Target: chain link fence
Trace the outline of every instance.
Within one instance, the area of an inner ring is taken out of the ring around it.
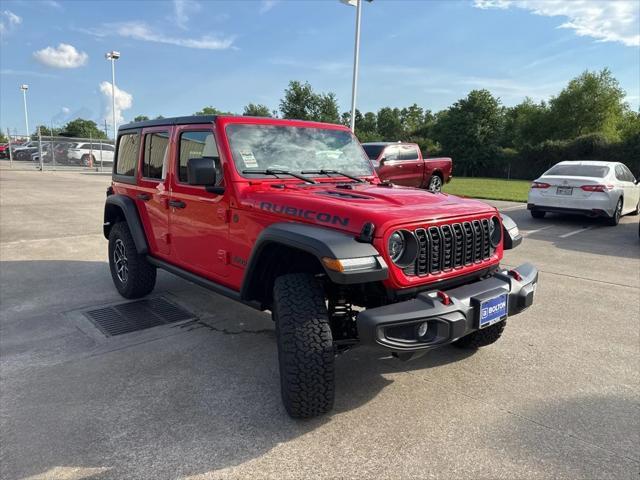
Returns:
[[[23,169],[56,170],[83,170],[103,172],[111,171],[113,165],[115,150],[113,140],[38,135],[29,137],[17,135],[8,135],[8,142],[0,151],[0,160],[9,164],[10,168]]]

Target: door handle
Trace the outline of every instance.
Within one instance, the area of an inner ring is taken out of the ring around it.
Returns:
[[[151,199],[151,195],[150,195],[146,193],[139,193],[138,195],[137,193],[137,198],[143,201],[147,201]]]
[[[186,207],[186,203],[182,201],[178,200],[169,200],[168,203],[169,206],[175,208],[180,208],[182,209]]]

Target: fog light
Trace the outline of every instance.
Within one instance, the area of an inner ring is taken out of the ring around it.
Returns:
[[[418,328],[418,332],[417,332],[419,337],[423,337],[427,334],[428,328],[428,322],[423,322],[425,323],[420,324]]]

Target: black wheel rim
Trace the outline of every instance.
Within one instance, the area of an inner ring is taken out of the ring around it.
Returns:
[[[113,256],[113,260],[116,271],[116,275],[121,283],[126,283],[128,278],[128,260],[126,254],[125,245],[121,239],[117,239],[114,246]]]

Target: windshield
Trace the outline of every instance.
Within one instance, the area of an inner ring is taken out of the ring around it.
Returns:
[[[306,127],[296,127],[264,125],[232,124],[227,126],[227,134],[235,165],[240,173],[252,170],[284,170],[296,173],[311,170],[334,170],[357,176],[373,176],[372,166],[363,152],[357,140],[349,131]]]
[[[363,148],[371,160],[376,160],[379,156],[382,151],[385,147],[385,145],[363,145]]]
[[[577,176],[601,178],[605,177],[609,171],[609,166],[590,165],[570,164],[558,164],[553,167],[543,175],[570,176]]]

